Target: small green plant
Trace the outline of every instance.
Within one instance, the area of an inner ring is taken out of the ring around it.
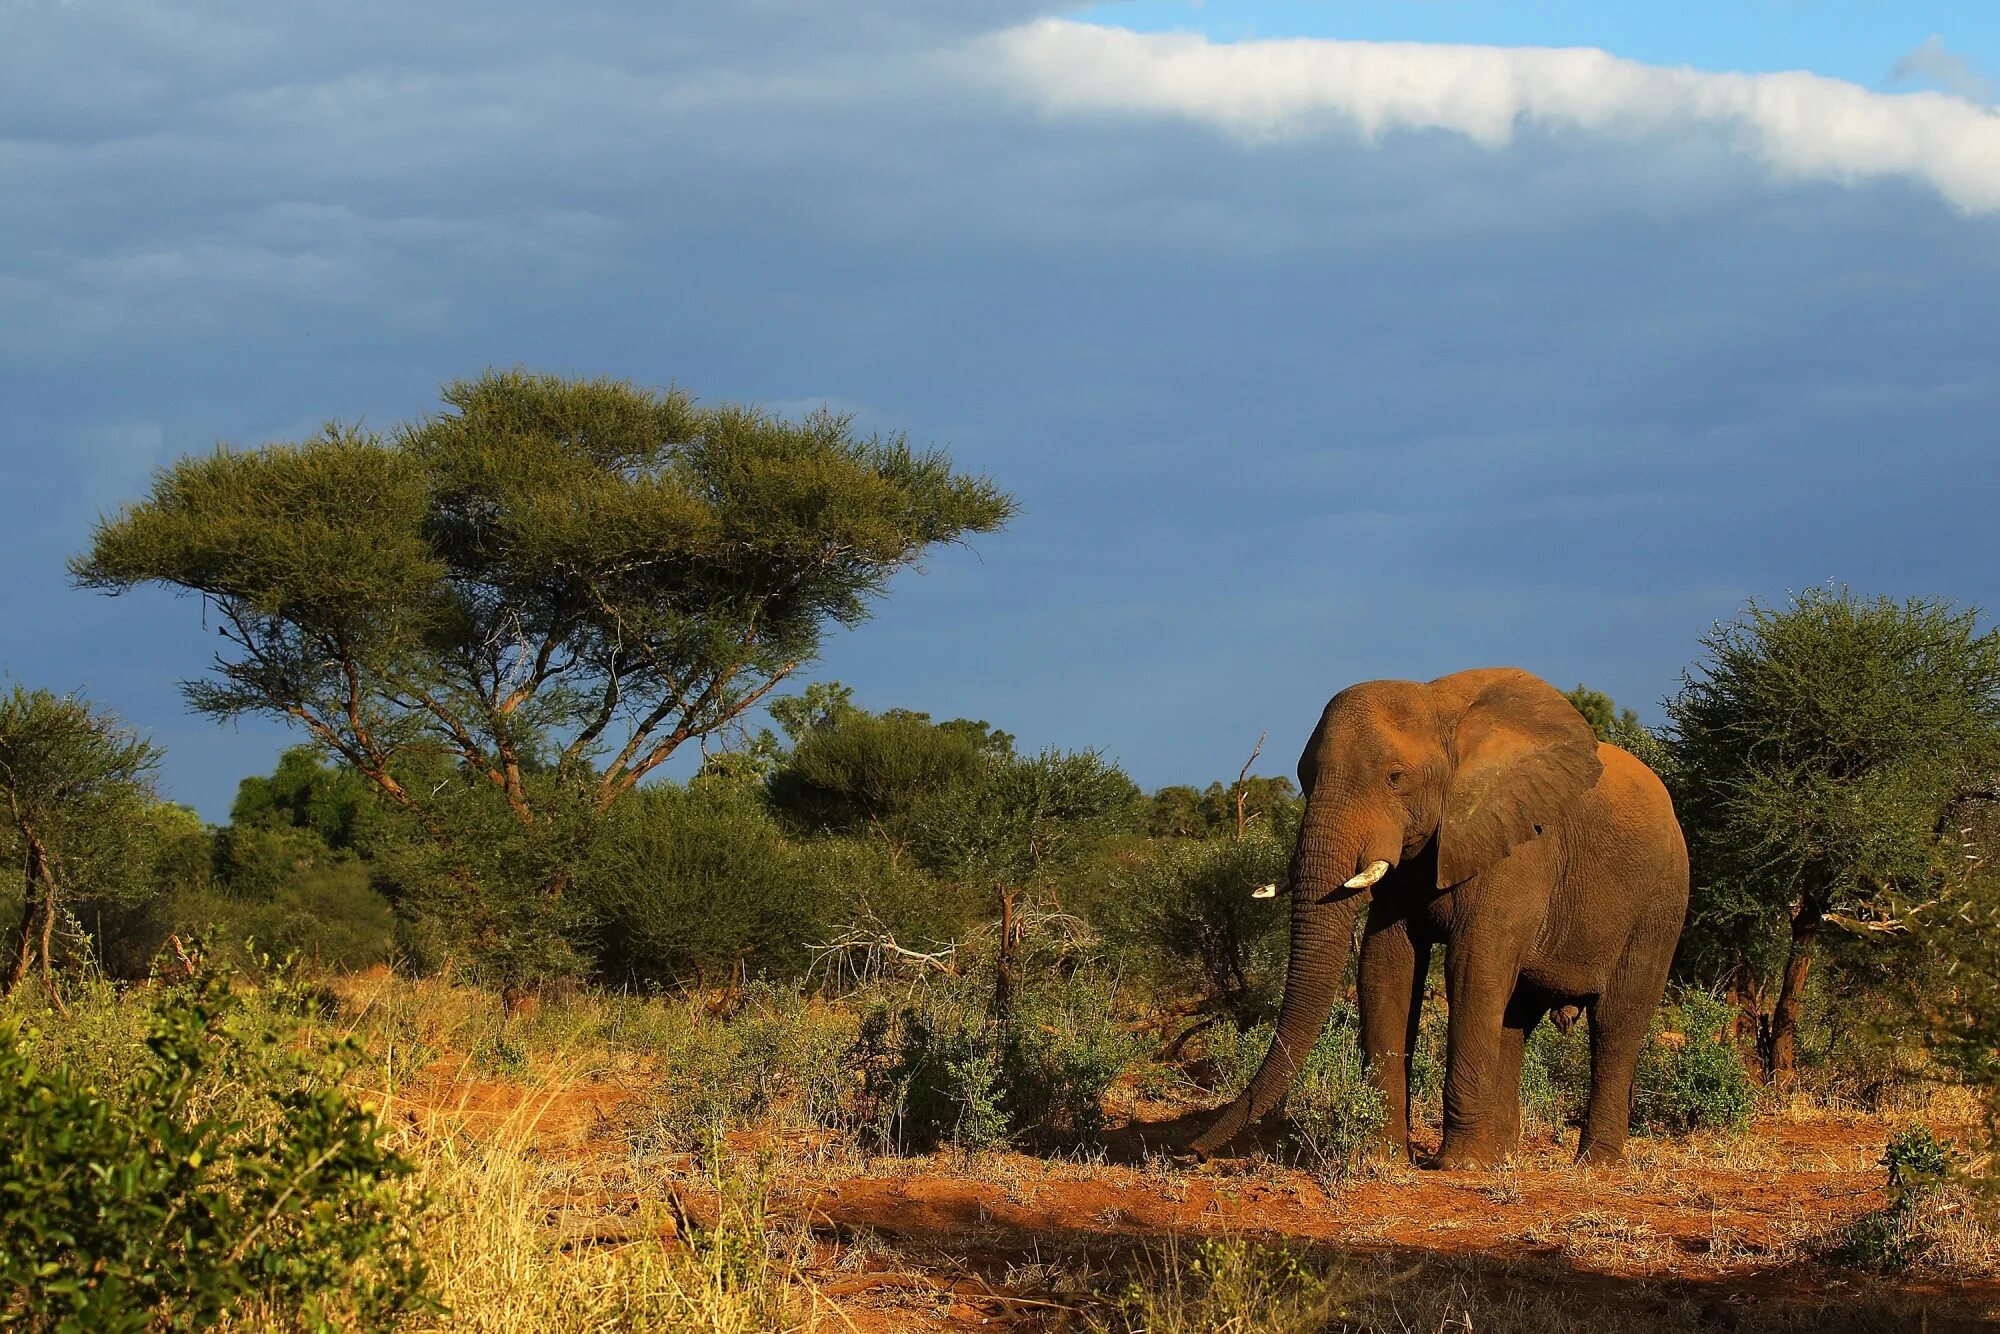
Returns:
[[[1928,1127],[1919,1124],[1889,1139],[1880,1162],[1887,1171],[1888,1206],[1861,1216],[1840,1233],[1832,1254],[1835,1261],[1879,1272],[1892,1272],[1909,1268],[1930,1247],[1930,1223],[1935,1204],[1960,1167],[1948,1145],[1938,1140]]]
[[[1949,1147],[1937,1139],[1927,1126],[1918,1125],[1889,1139],[1880,1162],[1887,1170],[1889,1191],[1893,1202],[1905,1200],[1935,1189],[1951,1176],[1954,1165]]]
[[[426,1308],[426,1269],[411,1243],[409,1164],[386,1144],[372,1107],[355,1102],[337,1082],[356,1054],[346,1043],[326,1044],[304,1056],[298,1027],[253,1014],[222,973],[210,972],[160,992],[149,1008],[145,1054],[114,1084],[102,1085],[61,1055],[52,1062],[39,1033],[16,1024],[0,1025],[0,1255],[0,1323],[45,1331],[199,1329],[249,1305],[307,1329],[389,1328],[403,1315]]]
[[[1261,1243],[1234,1236],[1204,1238],[1191,1244],[1173,1239],[1140,1256],[1137,1275],[1120,1292],[1110,1313],[1094,1318],[1088,1328],[1101,1334],[1203,1334],[1223,1330],[1251,1334],[1290,1334],[1294,1331],[1347,1328],[1360,1303],[1377,1294],[1382,1286],[1351,1263],[1291,1245]]]
[[[1268,1018],[1273,1013],[1284,972],[1286,900],[1254,898],[1255,887],[1281,879],[1291,854],[1288,843],[1261,829],[1243,839],[1177,840],[1155,849],[1143,864],[1124,874],[1107,914],[1107,932],[1167,978],[1199,977],[1202,1004],[1242,1024]]]
[[[898,1015],[897,1058],[885,1074],[884,1089],[892,1091],[895,1106],[889,1117],[891,1134],[906,1147],[922,1149],[950,1143],[973,1152],[998,1147],[1008,1142],[1011,1121],[1002,1102],[1003,1036],[977,1023],[955,1023],[952,1018],[913,1008]]]
[[[1566,1032],[1553,1022],[1538,1025],[1527,1041],[1522,1070],[1521,1093],[1526,1112],[1552,1133],[1581,1119],[1589,1089],[1590,1061],[1587,1031],[1581,1019],[1571,1024]]]
[[[1699,1129],[1735,1129],[1747,1123],[1754,1106],[1754,1087],[1731,1035],[1734,1014],[1726,1003],[1702,989],[1687,989],[1656,1016],[1642,1051],[1635,1077],[1633,1105],[1635,1123],[1657,1133],[1674,1134]]]

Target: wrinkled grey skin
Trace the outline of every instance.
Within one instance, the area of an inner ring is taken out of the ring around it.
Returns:
[[[1428,683],[1377,680],[1348,688],[1331,700],[1298,763],[1307,809],[1287,882],[1292,901],[1291,950],[1285,992],[1272,1045],[1251,1082],[1192,1146],[1201,1155],[1220,1148],[1281,1101],[1337,1000],[1356,917],[1369,904],[1358,972],[1361,1037],[1367,1068],[1387,1099],[1389,1143],[1408,1153],[1410,1061],[1432,946],[1444,945],[1448,1018],[1443,1143],[1434,1165],[1452,1168],[1494,1165],[1515,1150],[1519,1129],[1519,1079],[1526,1036],[1552,1008],[1577,1005],[1588,1015],[1593,1079],[1578,1157],[1597,1164],[1621,1159],[1629,1125],[1632,1081],[1641,1042],[1660,999],[1689,900],[1687,858],[1682,833],[1661,780],[1628,752],[1598,742],[1586,721],[1547,683],[1516,668],[1466,671]],[[1393,868],[1370,890],[1342,887],[1377,859]]]

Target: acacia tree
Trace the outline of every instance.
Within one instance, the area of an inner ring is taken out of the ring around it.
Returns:
[[[116,716],[79,698],[15,686],[0,702],[0,846],[15,855],[21,868],[23,905],[13,949],[0,980],[0,994],[10,993],[37,964],[52,1001],[61,1005],[52,980],[53,940],[61,910],[72,897],[87,893],[115,901],[146,886],[144,874],[151,846],[144,837],[153,797],[151,780],[158,752],[126,728]]]
[[[942,452],[913,450],[903,437],[857,437],[848,419],[821,411],[792,422],[749,407],[698,405],[685,393],[511,371],[445,385],[443,411],[382,435],[332,424],[310,441],[185,458],[160,473],[149,496],[102,523],[72,571],[81,584],[115,593],[154,583],[198,594],[226,644],[209,678],[185,686],[194,708],[221,718],[259,712],[290,720],[373,783],[425,831],[490,953],[537,920],[534,913],[491,916],[492,824],[463,818],[467,785],[496,796],[515,830],[588,827],[685,744],[733,723],[817,651],[826,628],[859,624],[892,575],[936,545],[1000,527],[1013,503],[986,479],[956,472]],[[560,898],[567,856],[541,847],[531,900]]]
[[[1691,943],[1726,941],[1751,954],[1768,941],[1782,958],[1778,997],[1769,1017],[1767,1070],[1780,1077],[1793,1069],[1800,1002],[1822,930],[1830,919],[1866,922],[1942,883],[1962,858],[1947,816],[1968,794],[1988,786],[2000,760],[2000,631],[1980,629],[1978,612],[1935,599],[1861,599],[1843,586],[1807,589],[1782,611],[1752,601],[1738,620],[1715,628],[1702,642],[1709,656],[1687,672],[1669,711],[1678,803],[1694,856]]]

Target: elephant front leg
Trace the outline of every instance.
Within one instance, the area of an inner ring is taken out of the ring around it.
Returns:
[[[1525,1034],[1508,1029],[1508,1008],[1517,984],[1517,967],[1512,959],[1459,947],[1448,951],[1446,966],[1448,1013],[1443,1142],[1432,1166],[1453,1170],[1488,1167],[1502,1163],[1512,1150],[1519,1123],[1519,1043]]]
[[[1379,900],[1371,911],[1361,950],[1357,981],[1361,1044],[1369,1077],[1383,1095],[1386,1113],[1384,1140],[1391,1155],[1408,1158],[1411,1121],[1409,1087],[1420,1022],[1422,1001],[1429,964],[1429,943],[1413,937],[1407,915],[1387,910]]]

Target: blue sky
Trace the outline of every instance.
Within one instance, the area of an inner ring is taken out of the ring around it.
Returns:
[[[1640,7],[1455,3],[1057,6],[1017,0],[555,6],[0,0],[0,670],[30,684],[88,689],[167,747],[166,789],[220,820],[241,775],[265,769],[291,734],[263,722],[223,728],[184,713],[175,682],[201,673],[216,643],[195,604],[148,592],[115,601],[70,589],[62,569],[99,513],[141,493],[153,468],[186,451],[300,436],[331,416],[385,425],[431,409],[439,382],[493,365],[613,375],[792,410],[825,402],[939,445],[1019,494],[1025,514],[1010,530],[901,579],[871,624],[834,640],[816,674],[849,681],[863,703],[989,718],[1032,745],[1101,746],[1147,785],[1228,777],[1266,729],[1265,772],[1284,772],[1328,694],[1353,680],[1507,663],[1598,686],[1653,719],[1712,621],[1819,580],[2000,606],[1992,533],[2000,260],[2000,18],[1991,6],[1810,4]]]
[[[1076,12],[1074,18],[1150,31],[1194,29],[1227,41],[1253,37],[1310,37],[1520,46],[1592,46],[1650,64],[1758,72],[1804,69],[1871,87],[1901,86],[1890,77],[1900,59],[1932,37],[1988,70],[2000,68],[2000,7],[1977,0],[1924,4],[1861,0],[1683,0],[1670,4],[1620,4],[1594,0],[1539,0],[1531,4],[1478,0],[1267,0],[1116,0]]]

